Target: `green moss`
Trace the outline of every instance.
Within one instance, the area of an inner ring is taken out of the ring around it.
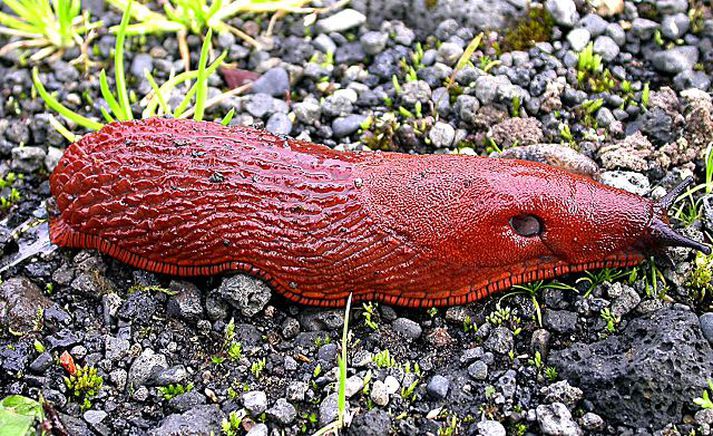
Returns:
[[[687,282],[687,285],[691,287],[696,294],[697,298],[702,301],[708,296],[710,296],[713,289],[713,255],[707,256],[699,252],[696,256],[693,269],[689,275]]]
[[[534,7],[529,10],[527,15],[514,24],[514,26],[505,31],[502,44],[502,48],[506,51],[519,50],[526,50],[534,46],[536,43],[548,41],[551,39],[554,21],[550,13],[541,7]]]
[[[81,400],[81,406],[82,410],[88,410],[91,406],[91,399],[95,397],[99,392],[103,384],[103,378],[97,374],[97,368],[85,366],[86,367],[77,366],[76,373],[64,378],[65,385],[73,396]]]

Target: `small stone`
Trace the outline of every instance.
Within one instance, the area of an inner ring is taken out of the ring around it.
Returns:
[[[505,354],[509,352],[514,347],[514,340],[512,331],[504,327],[495,327],[490,333],[484,344],[485,348],[496,353]]]
[[[137,53],[132,60],[130,70],[132,75],[137,78],[141,79],[145,78],[145,72],[153,73],[153,58],[150,54],[144,53]]]
[[[392,326],[393,330],[401,335],[406,338],[412,340],[416,339],[421,336],[422,332],[421,326],[416,322],[406,318],[398,318],[392,322]]]
[[[183,365],[177,365],[158,372],[152,379],[153,384],[160,386],[167,386],[173,384],[179,384],[188,378],[189,374]]]
[[[332,127],[333,133],[335,137],[340,138],[350,135],[355,132],[360,128],[362,123],[366,120],[366,116],[357,114],[353,114],[345,117],[340,117],[335,119],[332,123]]]
[[[84,420],[90,424],[98,424],[102,422],[108,415],[106,411],[100,410],[87,410],[83,415]]]
[[[649,40],[653,36],[654,32],[658,28],[658,24],[654,21],[642,18],[637,18],[632,21],[632,32],[642,40]]]
[[[256,94],[248,98],[248,102],[245,106],[245,108],[249,114],[257,118],[261,118],[271,113],[275,112],[275,102],[273,97],[268,94],[260,93],[261,94]]]
[[[167,311],[170,316],[196,322],[203,314],[203,308],[201,302],[201,291],[193,284],[189,282],[179,281],[171,281],[168,288],[176,293],[170,297],[167,306]]]
[[[467,370],[469,375],[474,379],[480,381],[486,380],[488,377],[488,367],[486,363],[481,360],[477,360],[470,365]]]
[[[355,375],[350,377],[346,380],[345,387],[345,397],[350,398],[363,389],[364,385],[364,380],[360,377]]]
[[[121,368],[119,368],[114,370],[109,374],[111,382],[116,386],[118,390],[123,391],[126,386],[127,378],[128,376],[127,371]]]
[[[637,307],[641,300],[641,298],[635,289],[620,282],[616,282],[611,285],[608,292],[610,297],[612,297],[614,292],[619,294],[614,299],[611,306],[611,312],[613,316],[620,317],[626,315]]]
[[[8,327],[17,332],[24,332],[32,330],[38,311],[47,309],[53,304],[33,282],[24,277],[14,277],[5,281],[0,287],[0,324]]]
[[[420,103],[423,105],[427,104],[431,98],[431,88],[425,81],[421,80],[408,82],[402,85],[401,102],[408,107],[414,107],[416,103]]]
[[[338,407],[338,393],[333,393],[324,398],[320,404],[319,411],[319,424],[321,428],[336,420],[339,412]],[[349,408],[349,401],[346,404],[347,412]]]
[[[132,395],[133,399],[139,402],[143,402],[147,400],[149,395],[149,391],[147,387],[143,385],[142,385],[135,389],[135,390]]]
[[[350,426],[346,431],[346,435],[351,436],[385,436],[383,435],[393,434],[391,418],[388,413],[378,408],[374,408],[366,413],[356,415],[353,420]]]
[[[603,61],[609,62],[613,61],[619,53],[620,50],[619,47],[613,39],[608,36],[602,35],[597,37],[594,43],[593,47],[593,51],[602,56]]]
[[[577,28],[569,32],[567,36],[567,40],[570,44],[573,51],[579,52],[583,50],[589,42],[591,37],[590,33],[587,29],[583,28]]]
[[[292,129],[292,122],[286,114],[282,113],[274,113],[268,120],[265,127],[268,131],[276,135],[288,135]]]
[[[551,403],[558,402],[562,403],[570,407],[574,407],[583,397],[583,393],[581,389],[571,386],[567,380],[562,380],[548,386],[543,387],[539,392],[544,396],[545,402]]]
[[[582,18],[579,22],[579,25],[586,29],[591,35],[595,37],[600,35],[604,33],[609,23],[603,18],[599,15],[595,13],[589,13]]]
[[[447,148],[451,146],[455,137],[455,130],[450,124],[439,121],[440,122],[436,122],[429,132],[429,138],[434,147],[439,148]]]
[[[243,315],[250,318],[261,312],[271,297],[271,289],[262,281],[243,274],[238,274],[223,279],[218,291],[221,297],[234,307],[240,310]]]
[[[564,404],[560,403],[555,403],[547,405],[539,405],[536,409],[536,416],[541,432],[546,435],[559,436],[577,436],[582,435],[582,431],[572,417],[570,412]]]
[[[573,27],[580,17],[577,11],[576,6],[573,0],[546,0],[545,7],[552,16],[556,23],[564,27]]]
[[[242,399],[243,405],[250,414],[251,416],[255,417],[263,413],[267,408],[267,398],[265,392],[261,391],[251,391],[242,395]]]
[[[127,339],[119,338],[107,335],[105,338],[105,358],[111,361],[117,361],[125,357],[130,347],[130,343]]]
[[[246,436],[268,436],[268,433],[269,434],[267,425],[263,423],[256,423],[246,434]]]
[[[592,412],[587,412],[579,419],[579,423],[581,427],[585,430],[592,431],[598,431],[604,429],[604,420],[598,415]]]
[[[353,9],[344,9],[331,16],[317,21],[316,26],[317,32],[322,33],[338,33],[360,26],[366,22],[366,16],[359,12]]]
[[[461,46],[454,43],[449,42],[445,42],[438,48],[437,57],[437,61],[449,66],[453,66],[459,59],[463,55],[464,50]]]
[[[680,13],[673,15],[668,15],[664,17],[661,23],[661,33],[669,39],[674,40],[682,37],[688,31],[690,24],[690,20],[685,13]]]
[[[497,96],[497,91],[500,86],[511,84],[507,77],[499,76],[484,75],[477,77],[475,85],[475,95],[482,105],[486,105],[493,102]]]
[[[44,161],[46,157],[46,152],[41,147],[31,146],[25,146],[21,147],[16,147],[12,149],[12,159],[11,166],[13,170],[25,173],[30,174],[44,167]]]
[[[370,31],[365,33],[360,37],[360,41],[365,52],[370,55],[375,55],[383,51],[386,46],[388,39],[388,34],[386,33],[375,31]]]
[[[49,352],[45,351],[38,356],[29,366],[30,370],[34,372],[39,374],[43,373],[51,366],[53,362],[53,358]]]
[[[599,179],[604,184],[628,191],[642,196],[648,193],[650,189],[650,183],[648,179],[645,175],[636,172],[620,171],[608,171],[600,174]]]
[[[321,107],[319,103],[313,98],[303,100],[305,101],[293,104],[293,109],[296,117],[299,121],[305,124],[311,125],[320,120],[321,112]]]
[[[427,385],[426,389],[428,394],[432,397],[436,399],[444,399],[448,393],[450,382],[447,378],[440,375],[434,375],[431,379]]]
[[[288,402],[285,398],[281,398],[276,401],[275,405],[266,411],[267,416],[271,419],[277,422],[282,425],[288,425],[292,423],[297,416],[297,412],[294,406]]]
[[[515,145],[524,146],[541,143],[544,139],[544,135],[540,121],[535,118],[522,118],[516,117],[514,118],[509,118],[491,127],[487,134],[500,148],[507,148]]]
[[[607,107],[602,107],[597,111],[596,120],[599,126],[603,127],[607,127],[611,125],[615,120],[615,118],[610,109],[606,108]]]
[[[212,404],[210,405],[199,405],[181,414],[172,414],[163,419],[160,426],[150,431],[148,436],[181,435],[196,435],[205,436],[221,433],[221,425],[224,415],[217,405]]]
[[[698,61],[699,55],[698,48],[694,46],[679,46],[663,51],[657,52],[651,57],[651,61],[654,67],[658,70],[665,73],[675,74],[683,71],[692,69]]]
[[[327,34],[321,33],[312,41],[313,45],[319,50],[324,53],[335,53],[337,48],[336,44]]]
[[[700,323],[703,334],[706,339],[713,345],[713,312],[709,312],[702,314],[699,318]]]
[[[457,97],[456,104],[460,118],[465,122],[472,125],[476,123],[478,119],[478,110],[480,107],[479,99],[475,97],[468,95],[461,95]]]
[[[624,45],[626,41],[626,36],[625,32],[621,26],[617,23],[611,23],[607,26],[606,33],[619,47]]]
[[[270,69],[261,75],[252,85],[251,92],[255,94],[266,94],[275,97],[283,96],[289,92],[290,87],[289,76],[286,70],[280,67]]]
[[[484,420],[477,423],[476,428],[478,429],[479,435],[484,436],[506,436],[506,430],[503,425],[499,422],[494,420]]]
[[[131,364],[128,375],[128,380],[129,386],[136,387],[143,385],[155,374],[167,368],[168,366],[166,358],[163,354],[155,353],[151,348],[146,348]]]
[[[287,386],[286,391],[286,396],[288,401],[304,401],[305,397],[305,393],[308,389],[307,383],[300,381],[293,381]]]
[[[389,395],[383,382],[377,379],[371,386],[370,397],[373,402],[379,406],[383,407],[387,405],[389,401]]]
[[[44,162],[46,169],[50,172],[54,171],[61,158],[63,154],[62,150],[56,147],[49,146],[46,157],[45,156]]]
[[[396,393],[400,387],[400,383],[399,382],[394,376],[389,375],[385,377],[384,381],[384,385],[388,394],[392,395]]]
[[[557,310],[549,309],[544,311],[543,321],[545,326],[559,333],[565,334],[574,332],[576,330],[577,322],[577,313],[564,310]]]

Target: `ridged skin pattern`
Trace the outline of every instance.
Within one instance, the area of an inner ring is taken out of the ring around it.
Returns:
[[[657,211],[651,201],[545,165],[530,162],[449,155],[418,156],[394,153],[350,153],[242,127],[224,127],[215,123],[156,118],[108,125],[69,147],[49,180],[57,208],[51,219],[51,241],[61,246],[97,249],[133,266],[160,273],[183,276],[208,275],[230,270],[244,271],[266,280],[275,290],[294,301],[312,305],[341,306],[351,292],[355,300],[372,299],[410,307],[453,305],[477,300],[511,285],[591,268],[632,265],[641,261],[651,235],[647,225]],[[512,225],[513,217],[535,216],[541,231],[533,236],[521,236]]]

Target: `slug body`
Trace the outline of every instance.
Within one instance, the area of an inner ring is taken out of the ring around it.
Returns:
[[[587,269],[630,266],[640,262],[647,250],[663,245],[685,245],[705,249],[669,230],[665,208],[655,202],[546,165],[531,162],[450,155],[414,155],[372,152],[343,152],[249,128],[225,127],[215,123],[154,118],[146,120],[110,124],[69,147],[49,180],[57,208],[50,221],[52,242],[64,247],[94,248],[138,268],[178,276],[210,275],[230,270],[241,270],[266,280],[280,294],[305,305],[342,306],[351,292],[356,300],[373,299],[396,305],[418,307],[463,304],[520,283]]]

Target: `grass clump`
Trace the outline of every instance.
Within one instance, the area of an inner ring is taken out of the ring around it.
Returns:
[[[191,382],[186,385],[180,384],[170,384],[167,386],[162,386],[157,388],[162,397],[166,400],[169,400],[180,395],[187,393],[193,390],[194,385]]]
[[[552,37],[552,31],[555,23],[550,13],[544,7],[532,7],[526,16],[519,20],[515,25],[505,32],[502,43],[504,51],[527,50],[533,47],[536,43],[549,41]]]
[[[579,84],[593,92],[603,92],[611,90],[616,86],[616,82],[608,68],[604,68],[603,63],[603,59],[600,55],[595,53],[591,42],[579,53],[577,67],[577,79]]]
[[[713,292],[713,255],[708,255],[698,252],[694,262],[694,268],[690,273],[686,284],[691,287],[696,294],[699,301],[703,301],[707,297]]]
[[[81,400],[81,406],[82,410],[88,410],[91,406],[91,399],[95,397],[103,385],[103,379],[98,373],[96,367],[83,366],[76,365],[76,372],[68,377],[64,377],[64,382],[71,395]]]
[[[159,87],[149,71],[143,72],[154,90],[141,103],[145,108],[141,114],[142,118],[165,115],[177,118],[186,118],[192,116],[197,122],[204,118],[205,109],[219,102],[228,96],[241,92],[244,87],[234,89],[211,99],[207,99],[207,82],[209,77],[214,74],[225,58],[226,53],[222,53],[212,63],[208,63],[212,32],[208,30],[202,46],[198,69],[194,71],[186,71],[171,78]],[[99,77],[101,94],[108,108],[101,107],[100,111],[105,122],[126,121],[134,119],[134,114],[130,102],[124,67],[124,44],[127,34],[132,6],[131,1],[125,10],[117,35],[114,58],[115,78],[114,76],[115,90],[110,88],[105,70],[102,70]],[[84,116],[66,107],[46,90],[40,79],[38,69],[34,68],[32,74],[35,89],[50,109],[76,124],[89,130],[99,130],[105,125],[101,122]],[[183,100],[173,109],[166,103],[171,92],[182,84],[187,87]],[[57,122],[52,124],[71,142],[75,141],[76,137]],[[224,125],[229,122],[235,112],[231,111],[221,121]]]
[[[39,48],[30,58],[31,61],[37,61],[56,53],[61,54],[63,50],[77,45],[81,46],[83,41],[82,36],[90,30],[102,26],[101,22],[89,23],[89,15],[81,13],[81,0],[4,0],[4,4],[15,14],[0,12],[0,33],[18,38],[15,42],[5,45],[0,51],[0,55],[16,49],[29,48]]]

